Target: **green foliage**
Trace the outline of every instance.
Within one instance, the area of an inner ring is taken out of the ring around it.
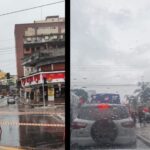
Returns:
[[[140,97],[140,99],[142,103],[146,103],[146,102],[150,101],[150,90],[149,83],[145,82],[142,82],[137,85],[141,88],[135,90],[135,93],[137,93],[137,97]]]
[[[85,90],[81,89],[73,89],[72,91],[78,96],[82,98],[83,98],[86,102],[88,98],[88,94]]]
[[[126,95],[126,99],[128,100],[129,104],[131,104],[135,110],[136,110],[138,102],[137,103],[138,98],[132,95]]]

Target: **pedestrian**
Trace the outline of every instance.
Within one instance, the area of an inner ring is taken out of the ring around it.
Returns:
[[[145,115],[143,111],[139,111],[138,115],[139,119],[140,127],[141,127],[143,123],[143,126],[147,125],[144,123],[146,123],[145,120]]]
[[[134,126],[136,126],[136,112],[132,112],[131,115],[132,118],[134,123]]]

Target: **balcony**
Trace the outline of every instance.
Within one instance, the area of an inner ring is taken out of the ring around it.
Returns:
[[[24,45],[34,44],[38,44],[50,42],[52,43],[55,42],[64,42],[65,41],[65,37],[64,34],[52,34],[54,35],[50,35],[36,36],[24,37]]]
[[[62,49],[56,49],[44,50],[37,52],[34,53],[30,56],[23,58],[23,64],[21,65],[26,66],[35,66],[36,64],[42,62],[40,61],[44,61],[52,59],[57,59],[57,57],[64,57],[65,55],[65,48],[60,48]]]

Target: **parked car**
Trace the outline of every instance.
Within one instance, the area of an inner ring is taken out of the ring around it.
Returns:
[[[0,95],[1,100],[3,98],[5,97],[2,95]]]
[[[150,108],[146,107],[141,107],[142,110],[140,111],[142,111],[144,116],[144,120],[148,123],[150,123]]]
[[[7,99],[7,104],[15,104],[15,98],[12,96],[8,96]]]
[[[73,121],[72,125],[71,126],[71,144],[73,145],[84,146],[95,145],[116,144],[129,144],[137,146],[136,145],[136,137],[134,123],[130,116],[126,106],[119,104],[84,104],[81,108],[77,117]]]

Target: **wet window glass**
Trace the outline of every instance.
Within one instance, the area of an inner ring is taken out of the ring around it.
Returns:
[[[112,107],[106,110],[104,109],[99,110],[101,109],[94,107],[89,108],[91,107],[89,107],[81,108],[78,115],[78,118],[82,119],[93,120],[97,120],[107,117],[107,118],[120,119],[128,118],[129,116],[127,109],[123,107],[114,107],[116,106]]]
[[[150,24],[150,0],[144,0],[140,1],[134,0],[100,0],[96,1],[80,0],[72,0],[71,3],[71,79],[71,97],[70,101],[71,107],[71,143],[70,145],[72,150],[77,149],[89,149],[93,150],[98,149],[150,149],[150,70],[149,66],[150,62],[150,40],[149,38],[150,32],[149,28]]]

